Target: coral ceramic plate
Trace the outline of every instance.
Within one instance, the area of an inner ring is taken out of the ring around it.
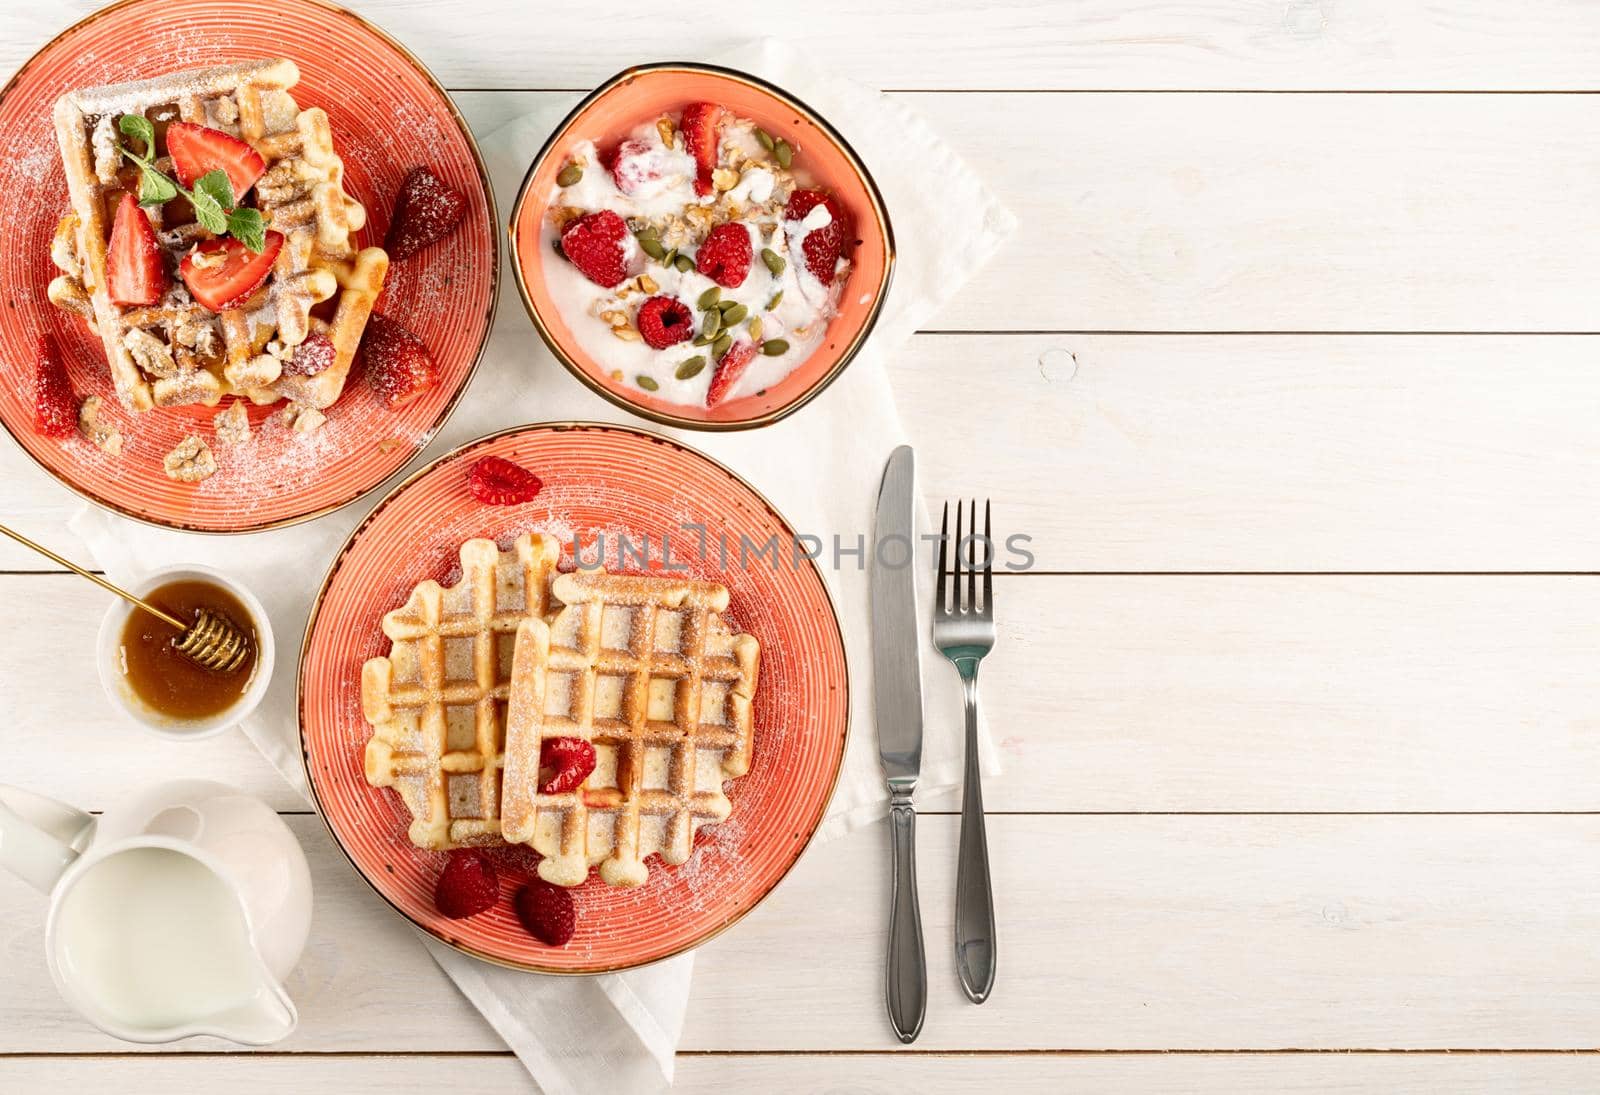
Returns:
[[[375,487],[409,460],[447,418],[477,365],[492,322],[498,291],[498,235],[491,187],[469,130],[442,88],[406,49],[350,12],[315,0],[129,0],[98,12],[59,35],[36,54],[0,93],[0,128],[8,137],[0,162],[0,222],[7,241],[0,258],[0,398],[0,422],[39,466],[91,501],[141,521],[195,531],[238,532],[286,525],[327,512]],[[302,76],[292,92],[301,108],[324,107],[347,172],[346,187],[369,211],[358,245],[381,243],[401,181],[412,167],[424,165],[467,197],[466,219],[447,240],[392,265],[378,308],[415,330],[429,346],[441,371],[442,383],[400,411],[389,411],[373,397],[358,367],[318,433],[299,436],[268,420],[277,408],[252,408],[254,439],[238,453],[214,445],[221,471],[197,486],[173,482],[164,475],[161,459],[189,432],[210,440],[213,408],[172,408],[131,415],[115,403],[100,341],[77,319],[50,306],[45,289],[56,271],[48,255],[57,220],[70,206],[51,120],[52,102],[66,90],[207,65],[278,56],[294,59]],[[114,459],[79,438],[57,441],[34,432],[32,398],[35,340],[44,333],[59,340],[78,396],[105,395],[126,445]]]
[[[823,578],[806,557],[792,563],[793,530],[751,486],[714,461],[663,436],[599,423],[520,426],[466,445],[414,475],[381,502],[338,554],[309,619],[300,665],[300,721],[306,769],[322,816],[355,868],[380,895],[417,926],[465,953],[503,965],[548,973],[596,973],[635,967],[674,955],[707,940],[739,919],[771,891],[798,858],[822,818],[840,769],[848,726],[848,680],[842,636]],[[362,662],[390,650],[379,621],[426,578],[450,582],[460,543],[480,535],[506,543],[525,530],[558,536],[570,567],[575,537],[590,562],[604,533],[606,567],[615,572],[641,571],[636,552],[617,566],[618,536],[650,545],[650,568],[660,567],[663,537],[670,537],[673,564],[686,563],[691,576],[720,581],[730,589],[729,622],[759,639],[762,649],[750,772],[727,786],[733,809],[728,821],[702,829],[693,856],[677,868],[650,859],[649,881],[635,890],[613,889],[592,876],[574,891],[578,914],[577,935],[563,948],[543,946],[523,930],[510,906],[514,890],[531,877],[536,855],[523,847],[494,850],[502,868],[502,901],[469,920],[446,920],[435,909],[433,890],[446,855],[415,848],[406,836],[411,817],[395,791],[371,787],[363,775],[363,753],[370,731],[361,714],[359,691]],[[466,489],[470,466],[486,455],[502,456],[536,472],[545,484],[536,501],[494,508],[476,501]],[[759,547],[776,537],[783,550],[740,566],[740,537]],[[707,549],[685,525],[706,525]]]

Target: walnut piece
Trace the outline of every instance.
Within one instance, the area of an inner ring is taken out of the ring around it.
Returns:
[[[123,335],[122,344],[142,371],[151,377],[160,378],[171,377],[179,371],[168,346],[159,338],[140,328],[131,328]]]
[[[194,435],[188,435],[164,458],[163,465],[168,477],[178,482],[196,483],[208,478],[218,470],[214,456],[201,438]]]
[[[100,397],[91,395],[80,406],[78,426],[81,435],[109,455],[115,457],[120,455],[123,443],[120,433],[111,422],[108,415],[103,415],[104,406]]]
[[[279,413],[279,419],[285,427],[303,435],[311,433],[321,427],[326,421],[326,416],[318,409],[291,401]]]
[[[221,443],[233,447],[245,444],[249,440],[251,432],[247,408],[243,401],[235,400],[229,406],[215,414],[212,421],[217,440]]]

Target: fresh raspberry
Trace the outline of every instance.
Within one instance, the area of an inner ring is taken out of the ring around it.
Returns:
[[[718,361],[717,370],[709,385],[706,398],[706,407],[714,407],[726,399],[730,390],[745,373],[757,354],[757,346],[748,340],[740,340],[733,343]]]
[[[752,245],[748,229],[742,223],[726,223],[712,230],[697,252],[696,261],[698,272],[725,288],[738,288],[748,276],[753,257]]]
[[[680,127],[685,139],[686,150],[696,159],[697,175],[694,185],[697,194],[704,196],[712,192],[712,171],[717,166],[720,131],[725,112],[722,106],[706,102],[688,104],[683,110]]]
[[[441,914],[448,918],[459,919],[475,915],[492,907],[499,900],[499,884],[497,872],[492,864],[481,852],[471,849],[461,849],[452,852],[436,884],[435,897],[436,906]]]
[[[832,219],[828,225],[810,230],[804,234],[802,247],[805,266],[819,282],[826,286],[833,281],[837,263],[852,232],[848,215],[835,198],[818,190],[805,189],[795,191],[790,198],[785,211],[785,221],[790,222],[802,222],[818,205],[825,206]],[[801,231],[797,225],[788,231],[791,238],[799,236]]]
[[[55,342],[46,335],[38,339],[36,347],[36,368],[34,389],[37,431],[47,436],[62,438],[72,436],[77,430],[79,406]]]
[[[540,879],[534,879],[518,891],[514,899],[515,909],[519,919],[527,931],[538,940],[550,946],[561,946],[570,941],[576,929],[576,909],[571,895],[567,890]]]
[[[640,307],[636,323],[645,343],[656,349],[664,349],[693,337],[694,327],[693,313],[687,305],[675,298],[664,296],[655,296],[646,300]]]
[[[596,752],[591,742],[580,738],[558,737],[544,740],[541,750],[541,768],[555,770],[538,788],[540,794],[562,794],[577,789],[596,767]]]
[[[399,323],[379,313],[372,313],[369,318],[363,336],[361,347],[370,386],[388,408],[397,409],[411,402],[438,384],[439,376],[428,349],[416,335]]]
[[[384,245],[391,260],[401,260],[444,237],[463,219],[467,202],[461,193],[443,183],[427,167],[416,167],[408,174],[397,197],[394,212]]]
[[[642,139],[631,138],[622,142],[613,153],[610,168],[613,179],[618,189],[625,194],[632,195],[646,184],[661,179],[663,172],[663,161],[661,156],[654,154],[656,146]]]
[[[628,276],[626,245],[629,233],[625,221],[612,210],[602,210],[578,217],[567,224],[560,237],[562,253],[592,282],[606,288],[614,288]]]
[[[289,360],[283,363],[282,371],[285,375],[298,376],[315,376],[333,366],[336,356],[336,350],[332,343],[324,334],[311,334],[296,348]]]
[[[471,468],[468,478],[468,488],[473,497],[487,504],[500,506],[518,504],[532,500],[542,490],[542,481],[530,471],[512,462],[496,456],[487,456],[478,460]]]

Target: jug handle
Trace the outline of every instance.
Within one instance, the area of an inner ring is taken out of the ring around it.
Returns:
[[[48,895],[64,872],[79,855],[95,822],[92,816],[49,798],[8,785],[0,785],[0,865]]]

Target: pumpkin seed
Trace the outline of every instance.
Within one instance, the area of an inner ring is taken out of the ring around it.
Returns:
[[[732,344],[732,334],[724,333],[718,337],[713,345],[713,355],[720,360],[728,351]]]
[[[759,341],[763,332],[764,326],[763,319],[760,315],[750,318],[747,328],[751,337],[756,340]]]
[[[761,145],[768,153],[774,151],[775,143],[771,135],[763,129],[758,127],[754,130],[754,134]]]
[[[569,187],[580,181],[583,176],[583,168],[575,163],[570,163],[561,170],[557,177],[558,186],[564,188]]]
[[[673,264],[678,271],[685,273],[693,271],[696,267],[695,261],[689,257],[680,253],[675,256]]]
[[[725,314],[734,308],[739,303],[735,300],[730,299],[721,301],[717,305],[718,310]]]
[[[784,354],[790,349],[790,345],[786,340],[780,339],[767,340],[762,344],[761,349],[762,353],[767,356],[778,356]]]
[[[644,390],[653,392],[659,390],[659,384],[655,379],[647,375],[641,374],[635,377],[636,384]]]
[[[792,165],[793,150],[787,141],[780,138],[775,141],[774,148],[774,154],[781,167],[787,169]]]
[[[699,374],[704,368],[706,364],[706,359],[704,355],[697,355],[681,363],[675,371],[675,377],[680,380],[687,380]]]
[[[667,251],[659,240],[653,237],[641,235],[637,238],[641,248],[651,259],[662,260]]]
[[[711,345],[715,341],[715,337],[702,334],[695,337],[692,342],[692,345],[699,347]]]
[[[669,267],[673,266],[678,253],[676,249],[671,249],[666,251],[660,260],[663,266]]]
[[[742,321],[748,316],[749,310],[747,306],[741,303],[736,303],[735,306],[722,313],[722,323],[725,328],[730,328]]]
[[[766,305],[766,310],[770,311],[776,308],[783,298],[784,292],[782,289],[775,293]]]
[[[774,277],[780,276],[784,273],[787,264],[785,259],[769,248],[763,248],[761,252],[761,259]]]
[[[696,305],[697,309],[703,311],[715,307],[720,300],[721,290],[719,286],[713,285],[702,293],[698,299]]]
[[[702,335],[714,338],[720,331],[723,325],[721,312],[714,308],[707,310],[701,329]]]

